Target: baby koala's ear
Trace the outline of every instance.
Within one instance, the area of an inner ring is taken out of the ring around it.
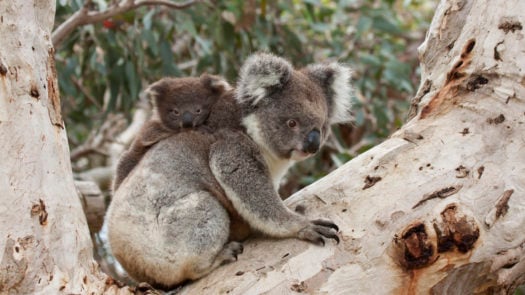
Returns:
[[[171,81],[172,81],[172,78],[163,78],[158,81],[150,85],[145,91],[145,93],[151,104],[155,107],[158,105],[158,99],[161,98],[166,97],[167,94],[169,90],[169,86]]]
[[[240,71],[237,89],[236,98],[239,103],[248,103],[254,106],[267,97],[269,94],[278,89],[282,89],[289,80],[293,72],[293,67],[288,61],[280,57],[267,53],[257,53],[250,56],[244,63]]]
[[[202,85],[206,88],[210,89],[213,93],[220,94],[221,94],[234,88],[222,77],[214,75],[210,75],[206,73],[205,73],[200,76],[200,81]]]
[[[303,69],[301,71],[309,77],[313,81],[317,83],[324,91],[329,109],[329,121],[331,124],[340,123],[346,123],[352,120],[350,109],[351,107],[351,98],[353,90],[350,83],[350,80],[352,72],[348,66],[337,63],[322,64],[316,64],[310,65]]]

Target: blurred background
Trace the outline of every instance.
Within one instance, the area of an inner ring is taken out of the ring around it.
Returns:
[[[115,143],[129,128],[140,109],[146,108],[141,93],[151,83],[165,76],[197,76],[204,72],[221,75],[235,85],[238,70],[247,56],[256,51],[268,51],[287,58],[298,68],[314,62],[337,61],[350,65],[354,69],[353,124],[333,127],[333,136],[317,156],[293,167],[281,186],[280,193],[283,198],[320,178],[349,160],[384,140],[405,122],[410,104],[419,84],[419,76],[417,47],[422,43],[437,1],[412,0],[270,1],[241,0],[217,1],[190,1],[188,7],[177,9],[162,6],[148,5],[89,24],[77,27],[56,46],[56,63],[60,88],[63,116],[66,122],[73,170],[83,196],[93,237],[99,249],[98,253],[102,258],[107,257],[99,232],[105,208],[111,197],[110,186],[114,163]],[[81,9],[97,12],[109,11],[116,0],[58,0],[55,27],[59,26]],[[102,266],[110,273],[119,275],[111,261],[102,260]]]
[[[204,72],[223,75],[234,85],[240,66],[247,56],[256,51],[269,51],[287,58],[298,68],[314,62],[337,61],[349,64],[354,69],[353,82],[355,89],[353,113],[355,118],[353,125],[334,128],[334,136],[329,145],[314,158],[299,165],[292,170],[281,190],[282,195],[286,196],[311,183],[347,161],[385,139],[405,121],[407,111],[419,83],[417,48],[422,42],[436,3],[422,0],[384,1],[349,0],[341,1],[274,1],[236,0],[232,1],[204,1],[182,9],[172,9],[161,6],[144,6],[93,24],[78,27],[56,47],[56,63],[59,77],[63,116],[66,123],[71,151],[82,145],[109,120],[123,129],[130,122],[141,92],[149,84],[165,76],[197,76]],[[102,149],[86,151],[73,159],[75,173],[105,165],[105,155]],[[56,27],[85,5],[81,0],[58,0],[57,4]],[[95,11],[107,10],[113,1],[95,0],[90,3]],[[125,122],[115,119],[115,114],[123,117]],[[115,136],[119,130],[113,130]]]

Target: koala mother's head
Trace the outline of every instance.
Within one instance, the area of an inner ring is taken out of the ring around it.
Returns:
[[[349,68],[336,63],[311,65],[296,71],[289,62],[279,57],[270,54],[260,53],[251,56],[244,64],[241,70],[237,88],[236,99],[240,103],[243,113],[243,124],[246,128],[247,132],[257,144],[261,147],[266,158],[290,162],[302,160],[317,152],[329,134],[331,124],[350,121],[351,90],[350,81],[351,72]]]

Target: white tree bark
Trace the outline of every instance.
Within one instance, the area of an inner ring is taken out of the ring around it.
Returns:
[[[222,294],[283,294],[292,293],[341,294],[462,294],[510,293],[525,279],[525,64],[523,24],[525,20],[525,2],[520,0],[494,1],[443,0],[438,7],[426,40],[420,49],[423,82],[414,101],[411,120],[387,141],[353,160],[323,179],[298,193],[288,200],[290,207],[302,202],[310,210],[306,214],[331,218],[340,226],[342,240],[339,245],[331,244],[321,247],[296,240],[255,240],[246,243],[245,250],[237,262],[220,268],[208,276],[182,289],[183,294],[211,293]]]
[[[0,294],[92,294],[100,294],[104,290],[117,290],[104,274],[100,273],[92,253],[92,245],[80,202],[73,181],[66,134],[60,112],[60,104],[54,59],[54,52],[51,42],[51,31],[54,21],[55,1],[49,0],[30,1],[4,0],[0,3],[0,153],[2,157],[0,167]]]

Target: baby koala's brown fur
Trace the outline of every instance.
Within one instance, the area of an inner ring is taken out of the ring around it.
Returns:
[[[139,162],[150,147],[162,140],[187,128],[199,128],[210,131],[213,126],[204,125],[210,114],[212,107],[224,92],[231,89],[230,85],[221,77],[204,74],[197,78],[192,77],[184,78],[164,78],[151,85],[146,91],[153,104],[153,114],[151,119],[146,122],[129,148],[122,156],[118,162],[113,187],[115,192],[122,182]]]

